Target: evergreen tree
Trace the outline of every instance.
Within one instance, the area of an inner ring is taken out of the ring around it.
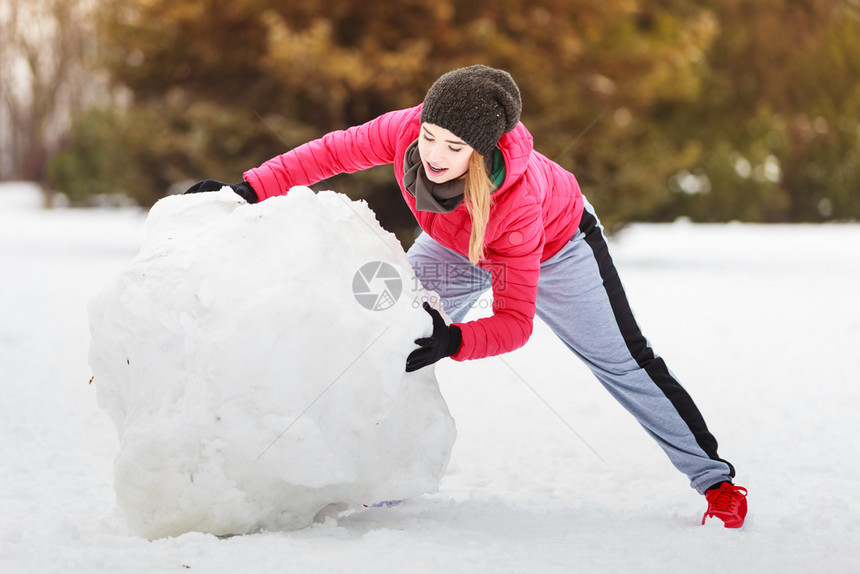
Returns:
[[[108,147],[128,169],[120,187],[146,205],[168,191],[204,177],[236,181],[246,169],[328,131],[364,122],[386,111],[418,104],[435,77],[458,66],[481,63],[510,70],[523,91],[525,121],[540,151],[572,171],[610,229],[635,220],[672,219],[683,214],[702,220],[775,221],[857,217],[857,109],[860,105],[857,4],[849,0],[564,0],[502,0],[494,3],[446,0],[328,0],[131,0],[120,2],[104,0],[100,25],[103,57],[113,79],[134,95],[128,108],[85,118],[56,171],[59,183],[64,173],[117,179],[102,164],[84,158]],[[400,200],[389,169],[383,168],[320,184],[368,200],[384,224],[409,244],[415,223]],[[98,141],[82,142],[96,132]]]

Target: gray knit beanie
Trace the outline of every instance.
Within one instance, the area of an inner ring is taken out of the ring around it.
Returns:
[[[519,89],[511,76],[507,72],[482,65],[473,65],[448,72],[437,79],[426,94],[420,122],[427,122],[448,130],[468,144],[483,156],[490,156],[501,136],[515,128],[519,120],[522,106]]]

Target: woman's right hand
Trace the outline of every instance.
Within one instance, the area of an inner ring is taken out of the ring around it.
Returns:
[[[249,203],[256,203],[258,198],[256,193],[247,181],[236,184],[229,184],[214,180],[207,179],[196,183],[183,193],[187,194],[203,192],[218,191],[224,187],[230,187],[236,193]]]

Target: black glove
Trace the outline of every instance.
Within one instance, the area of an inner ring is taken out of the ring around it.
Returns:
[[[429,337],[416,339],[415,344],[419,345],[419,348],[411,352],[407,358],[406,365],[406,372],[412,372],[436,362],[445,357],[453,356],[459,349],[462,341],[462,333],[459,327],[452,325],[447,325],[439,312],[431,307],[428,303],[424,301],[423,308],[431,315],[433,326],[433,334]]]
[[[237,184],[230,184],[208,179],[192,185],[189,189],[184,192],[186,194],[203,192],[218,191],[225,186],[229,187],[236,193],[249,203],[256,203],[258,200],[258,196],[249,183],[245,181]]]

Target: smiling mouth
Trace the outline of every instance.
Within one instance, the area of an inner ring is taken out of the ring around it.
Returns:
[[[444,172],[447,171],[447,168],[442,168],[436,167],[430,163],[426,161],[426,165],[429,170],[434,174],[439,174]]]

